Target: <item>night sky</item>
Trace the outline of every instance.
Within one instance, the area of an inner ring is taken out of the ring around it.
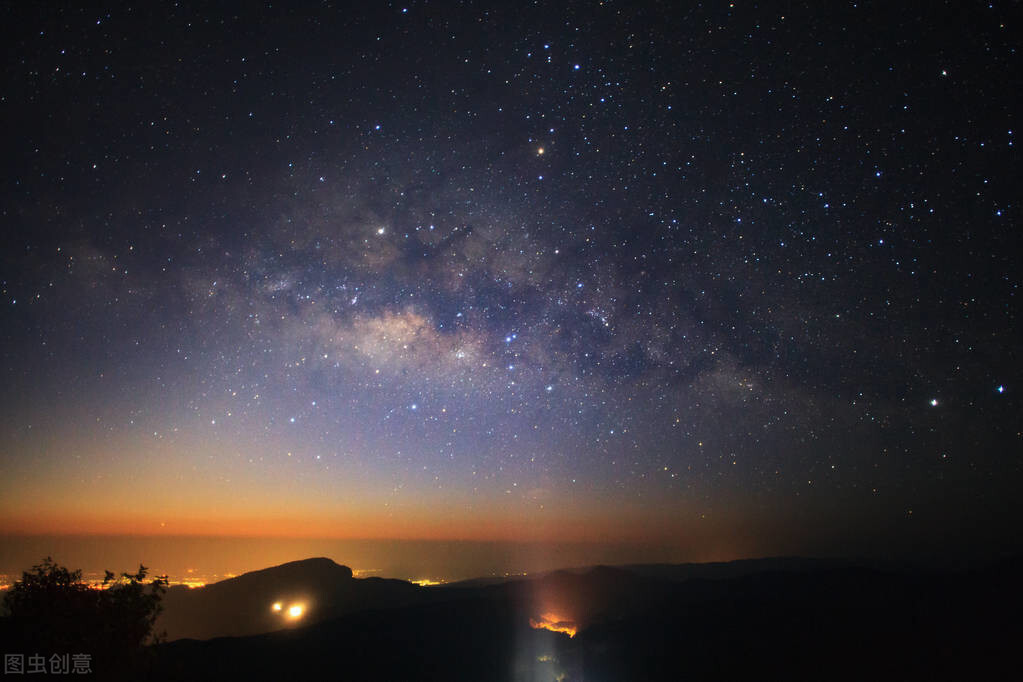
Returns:
[[[731,556],[827,552],[1000,551],[1019,546],[1023,478],[1018,323],[1020,312],[1019,4],[930,3],[923,14],[897,3],[794,4],[602,2],[560,3],[302,3],[81,7],[76,3],[5,3],[0,13],[6,56],[0,95],[3,130],[0,326],[0,526],[12,533],[134,533],[631,542],[720,550]]]

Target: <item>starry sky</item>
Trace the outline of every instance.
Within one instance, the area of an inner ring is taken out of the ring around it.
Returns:
[[[76,3],[6,3],[0,11],[7,54],[0,103],[4,124],[0,293],[0,526],[12,533],[100,533],[625,542],[717,549],[735,557],[793,552],[1002,551],[1019,545],[1021,464],[1019,317],[1018,3],[933,3],[923,15],[893,3],[731,3],[605,2],[242,3],[81,6]]]

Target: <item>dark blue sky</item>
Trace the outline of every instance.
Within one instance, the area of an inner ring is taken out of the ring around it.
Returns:
[[[0,105],[5,122],[0,393],[0,520],[18,532],[263,533],[340,536],[632,540],[691,546],[717,543],[736,555],[826,551],[893,552],[913,547],[991,550],[1016,544],[1020,509],[1019,305],[1018,6],[1011,3],[935,3],[924,16],[885,4],[782,5],[579,2],[540,5],[467,3],[170,6],[138,7],[9,4],[1,11],[8,56]]]

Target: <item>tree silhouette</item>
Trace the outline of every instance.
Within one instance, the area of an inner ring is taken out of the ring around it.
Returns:
[[[94,589],[82,580],[80,570],[70,571],[48,557],[30,571],[26,571],[7,594],[3,602],[9,614],[6,625],[12,645],[20,646],[23,654],[89,654],[93,660],[92,670],[111,678],[127,676],[145,662],[144,645],[158,641],[154,631],[155,621],[161,609],[160,602],[167,585],[166,576],[159,577],[146,584],[147,567],[140,565],[137,573],[122,573],[119,577],[107,570],[101,589]],[[8,651],[17,651],[8,645]]]

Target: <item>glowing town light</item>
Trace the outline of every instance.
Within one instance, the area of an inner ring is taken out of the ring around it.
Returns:
[[[296,619],[300,618],[303,615],[304,609],[303,605],[299,604],[295,604],[290,606],[287,611],[289,618]]]
[[[277,612],[278,612],[282,611],[283,607],[282,603],[280,602],[274,602],[271,607],[272,611]]]

